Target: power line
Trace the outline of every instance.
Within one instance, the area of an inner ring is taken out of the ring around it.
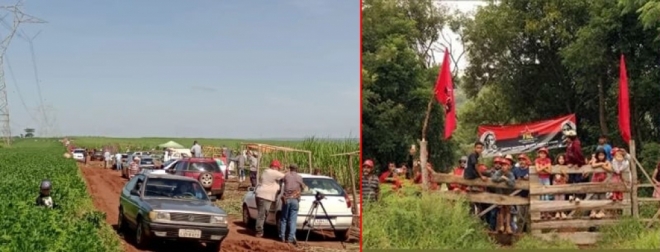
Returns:
[[[17,94],[23,107],[35,124],[39,122],[32,113],[27,105],[20,89],[20,85],[18,85],[18,83],[13,72],[9,59],[6,54],[5,56],[4,54],[4,59],[5,59],[7,66],[8,71],[9,69],[9,74],[12,80],[14,87],[16,88]]]
[[[5,145],[11,145],[12,136],[11,135],[11,125],[8,104],[6,85],[4,73],[4,57],[8,47],[16,34],[21,23],[46,23],[42,20],[24,13],[21,9],[24,1],[20,0],[15,5],[9,6],[0,6],[0,9],[7,11],[13,15],[13,22],[9,34],[3,38],[0,44],[0,120],[1,132],[4,139]]]

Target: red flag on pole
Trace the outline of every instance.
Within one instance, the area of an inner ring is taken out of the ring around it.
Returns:
[[[628,82],[627,73],[625,63],[624,55],[621,53],[620,64],[620,69],[619,92],[618,103],[619,125],[621,135],[624,141],[628,142],[631,140],[630,117],[629,97]]]
[[[449,139],[456,128],[457,123],[456,118],[455,104],[454,99],[453,84],[452,77],[450,69],[450,57],[449,53],[447,49],[445,49],[444,57],[435,88],[435,94],[436,98],[441,105],[442,103],[445,110],[445,126],[444,139]]]

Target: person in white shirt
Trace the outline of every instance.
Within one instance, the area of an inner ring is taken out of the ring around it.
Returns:
[[[108,168],[110,165],[112,161],[112,156],[110,152],[106,149],[104,153],[104,159],[105,167],[103,168]]]
[[[193,145],[190,150],[193,155],[193,157],[202,157],[202,149],[200,145],[199,145],[197,141],[194,141]]]
[[[115,156],[115,167],[117,170],[121,170],[122,168],[122,154],[120,153],[116,153]]]
[[[272,205],[276,200],[276,195],[280,188],[278,181],[286,175],[280,171],[281,166],[279,160],[273,160],[270,165],[269,169],[266,169],[261,175],[261,182],[255,190],[258,211],[258,215],[255,228],[257,237],[263,237],[263,226],[265,221],[266,213],[270,211]]]

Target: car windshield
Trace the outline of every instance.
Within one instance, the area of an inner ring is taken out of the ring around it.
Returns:
[[[215,162],[192,162],[187,170],[191,171],[210,172],[219,172],[221,171],[217,163]]]
[[[176,159],[172,159],[170,160],[169,160],[163,164],[163,167],[166,167],[177,161]]]
[[[318,192],[328,196],[344,196],[344,191],[342,187],[333,179],[325,178],[303,178],[303,182],[309,188],[301,194],[303,195],[314,195]]]
[[[185,180],[166,178],[147,178],[144,194],[144,197],[168,198],[177,199],[209,200],[204,190],[197,181]]]
[[[82,150],[74,150],[73,153],[83,153],[86,151]]]
[[[153,164],[153,159],[149,158],[144,158],[140,160],[140,164],[143,165],[149,165]]]

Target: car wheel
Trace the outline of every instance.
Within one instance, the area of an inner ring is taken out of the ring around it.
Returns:
[[[212,252],[216,252],[221,251],[221,249],[222,241],[218,242],[207,242],[206,245],[206,251]]]
[[[243,222],[246,226],[247,229],[253,229],[255,226],[255,220],[250,217],[249,212],[247,205],[244,204],[243,207]]]
[[[335,239],[343,241],[347,239],[347,237],[349,230],[336,230],[335,232],[334,230],[335,238]]]
[[[149,245],[150,239],[149,235],[146,230],[145,226],[146,224],[141,220],[139,220],[138,223],[135,233],[135,241],[137,246],[141,248],[145,248]]]
[[[124,214],[122,209],[120,209],[119,212],[118,216],[117,231],[118,233],[122,233],[126,231],[127,230],[127,226]]]
[[[209,187],[210,189],[213,184],[213,174],[209,173],[204,173],[200,174],[198,179],[200,183],[201,183],[203,187],[208,189]]]

